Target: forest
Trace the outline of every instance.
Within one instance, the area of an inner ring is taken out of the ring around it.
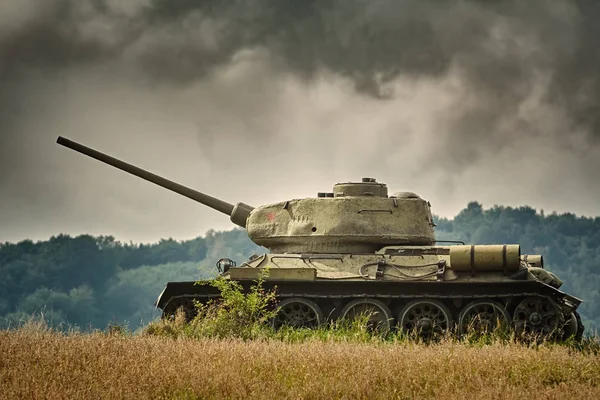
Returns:
[[[261,254],[267,250],[252,243],[241,228],[228,231],[209,231],[203,236],[183,241],[167,239],[151,244],[123,243],[110,236],[81,235],[76,237],[61,234],[44,241],[24,240],[18,243],[0,243],[0,328],[16,327],[33,314],[42,315],[52,326],[62,329],[77,327],[82,330],[103,329],[112,324],[127,326],[131,330],[138,329],[161,315],[152,305],[167,282],[205,279],[216,275],[215,263],[219,258],[228,257],[240,263],[253,254]],[[600,261],[600,217],[579,217],[571,213],[547,215],[528,206],[514,208],[501,206],[484,209],[479,202],[471,202],[453,219],[435,218],[437,240],[460,240],[474,244],[520,243],[523,253],[544,255],[546,268],[557,274],[564,282],[562,289],[586,301],[579,309],[588,332],[595,331],[600,324],[600,271],[597,266]]]

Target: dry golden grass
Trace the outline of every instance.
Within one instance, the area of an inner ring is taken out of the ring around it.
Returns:
[[[427,346],[407,343],[387,343],[359,344],[316,341],[287,344],[280,341],[254,341],[203,339],[199,340],[97,333],[64,335],[46,330],[23,329],[14,331],[0,331],[0,398],[17,399],[184,398],[218,399],[223,398],[314,399],[357,398],[372,399],[409,398],[546,399],[600,399],[600,356],[575,351],[563,346],[545,346],[534,349],[518,345],[493,345],[480,348],[452,342]]]

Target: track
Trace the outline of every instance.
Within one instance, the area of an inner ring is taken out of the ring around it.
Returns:
[[[468,327],[483,330],[492,330],[500,323],[513,326],[518,330],[548,336],[564,328],[567,333],[580,337],[583,331],[575,310],[581,301],[548,285],[535,281],[489,282],[482,283],[421,281],[406,282],[376,281],[342,281],[319,280],[311,282],[299,281],[265,281],[262,286],[267,290],[276,290],[281,310],[277,324],[313,327],[327,321],[343,318],[351,318],[363,312],[373,312],[372,323],[382,329],[388,330],[394,327],[435,331],[450,329],[465,331]],[[188,319],[194,318],[195,312],[192,299],[201,302],[220,297],[220,292],[211,285],[198,285],[193,282],[170,282],[157,301],[157,307],[163,309],[163,316],[173,315],[180,306],[184,309]],[[254,281],[238,281],[246,291]]]

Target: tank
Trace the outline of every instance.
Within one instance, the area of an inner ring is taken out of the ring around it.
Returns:
[[[314,328],[332,320],[351,319],[368,312],[370,326],[380,330],[400,329],[428,336],[442,334],[450,330],[463,335],[467,330],[490,331],[502,326],[514,328],[518,333],[534,334],[540,337],[582,337],[583,327],[577,309],[583,301],[560,290],[563,281],[544,267],[543,255],[522,255],[519,244],[481,245],[436,241],[430,203],[413,192],[395,192],[390,195],[387,186],[373,178],[362,178],[360,182],[335,183],[331,192],[319,192],[316,197],[289,200],[255,207],[242,203],[232,204],[174,182],[60,136],[57,143],[196,201],[228,216],[233,223],[245,229],[253,242],[268,249],[269,253],[253,256],[239,265],[233,260],[222,258],[216,263],[220,276],[239,282],[246,291],[261,276],[265,276],[264,289],[276,289],[279,310],[273,322],[276,328],[285,325]],[[155,304],[167,318],[182,308],[188,320],[195,316],[195,301],[203,303],[220,295],[217,289],[209,285],[197,285],[193,282],[168,282]]]

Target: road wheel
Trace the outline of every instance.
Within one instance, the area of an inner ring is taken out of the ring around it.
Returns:
[[[384,334],[390,331],[393,319],[392,314],[388,307],[382,302],[376,299],[365,298],[363,299],[356,299],[348,303],[341,311],[340,316],[341,320],[353,321],[364,316],[366,319],[368,315],[367,326],[370,331],[376,331]]]
[[[513,315],[513,321],[517,335],[529,337],[534,337],[540,340],[551,337],[557,334],[562,326],[563,322],[562,313],[556,305],[549,299],[542,297],[530,297],[525,299],[517,306]]]
[[[400,311],[398,319],[398,327],[407,333],[415,334],[425,339],[429,339],[443,336],[452,327],[452,319],[450,311],[444,304],[439,301],[430,299],[425,299],[421,300],[414,300],[409,303]]]
[[[278,307],[278,312],[273,321],[273,327],[277,329],[285,325],[296,328],[318,328],[323,322],[323,315],[319,306],[314,302],[308,299],[302,298],[289,298],[281,302]]]
[[[176,297],[170,299],[164,307],[162,317],[165,319],[173,319],[180,308],[183,311],[185,316],[186,322],[190,322],[197,315],[197,311],[196,307],[192,298],[188,297]]]
[[[466,305],[461,312],[459,318],[459,332],[462,336],[468,332],[484,333],[492,333],[499,329],[507,330],[511,325],[511,318],[505,307],[501,303],[490,300],[477,300]]]

